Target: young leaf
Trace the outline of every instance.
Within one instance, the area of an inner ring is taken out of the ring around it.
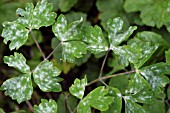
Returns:
[[[18,70],[23,73],[30,73],[30,67],[26,64],[26,60],[24,56],[20,53],[15,52],[13,57],[13,55],[8,56],[4,56],[3,60],[4,58],[4,63],[8,64],[8,66],[16,68]]]
[[[17,76],[19,77],[14,77],[7,80],[2,84],[1,89],[2,90],[6,90],[5,93],[6,97],[8,94],[13,100],[17,100],[18,103],[20,103],[27,100],[31,99],[31,96],[33,92],[33,90],[31,78],[31,74],[23,74],[21,75]]]
[[[168,77],[167,77],[163,74],[170,74],[170,65],[169,65],[165,63],[156,63],[158,64],[153,64],[153,65],[145,67],[141,69],[140,70],[140,74],[144,76],[145,78],[150,84],[155,92],[159,92],[161,90],[159,89],[165,87],[165,85],[170,82],[169,81]]]
[[[12,50],[16,48],[17,49],[18,49],[25,43],[28,38],[28,36],[29,30],[28,30],[23,26],[19,24],[16,22],[5,22],[2,24],[4,28],[2,32],[2,37],[4,37],[3,43],[4,42],[6,45],[8,41],[11,41],[9,45],[10,50]]]
[[[85,75],[85,78],[81,80],[77,79],[77,77],[74,81],[74,83],[69,89],[70,93],[80,99],[82,99],[84,95],[85,88],[87,84],[87,79]]]
[[[138,28],[135,26],[131,27],[133,26],[129,27],[129,28],[126,32],[122,33],[119,32],[122,30],[123,25],[123,21],[119,16],[118,18],[110,19],[107,21],[107,26],[108,36],[110,44],[110,46],[111,50],[114,46],[117,46],[122,42],[128,39],[129,37],[134,31],[135,30]]]
[[[73,63],[75,61],[75,57],[78,58],[82,57],[84,53],[85,55],[87,52],[86,48],[86,44],[83,42],[82,41],[81,28],[80,23],[82,23],[82,17],[80,20],[72,22],[71,24],[67,24],[67,21],[65,17],[63,16],[65,15],[60,15],[57,20],[57,21],[52,27],[52,29],[55,35],[61,42],[63,50],[62,53],[63,61],[67,61]]]
[[[47,0],[40,0],[42,1],[38,2],[36,6],[35,5],[35,9],[32,3],[27,3],[25,9],[26,10],[24,10],[20,8],[18,8],[16,12],[18,12],[16,13],[22,17],[20,17],[18,18],[17,22],[21,24],[30,29],[38,29],[43,26],[48,26],[54,23],[55,21],[56,15],[57,17],[56,13],[52,12],[51,11],[53,7],[53,4],[47,2]]]
[[[104,96],[108,94],[108,89],[104,89],[106,88],[103,86],[99,86],[101,87],[98,87],[92,91],[83,99],[82,99],[78,105],[77,112],[80,113],[91,113],[91,111],[90,107],[92,107],[101,111],[106,111],[109,107],[108,105],[112,103],[113,99],[112,101],[112,97],[108,96]]]
[[[42,91],[47,92],[51,91],[56,92],[60,92],[61,90],[61,85],[57,82],[60,82],[62,79],[60,77],[56,77],[60,74],[61,71],[57,68],[52,66],[54,65],[50,62],[46,60],[47,61],[44,61],[34,70],[33,75],[35,83],[37,84]]]
[[[87,26],[89,27],[85,28],[85,36],[83,40],[84,41],[87,43],[87,47],[92,53],[97,54],[101,52],[109,50],[108,49],[108,43],[104,37],[104,36],[100,27],[96,25],[95,24],[94,28],[91,26]]]
[[[34,105],[34,112],[37,113],[57,113],[57,111],[58,107],[56,102],[54,100],[50,99],[49,101],[45,99],[41,99],[41,103],[38,105],[40,106]]]
[[[104,113],[121,113],[122,105],[122,97],[120,92],[117,88],[109,87],[109,91],[108,96],[111,96],[113,99],[113,101],[110,105],[108,110],[104,111],[101,112]]]

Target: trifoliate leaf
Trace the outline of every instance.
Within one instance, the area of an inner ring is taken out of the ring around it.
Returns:
[[[150,113],[143,108],[143,107],[138,104],[134,102],[130,99],[127,97],[124,98],[125,102],[125,113]]]
[[[30,67],[26,64],[26,60],[24,56],[20,53],[15,52],[13,57],[13,55],[8,56],[4,56],[4,63],[8,64],[8,66],[16,68],[18,70],[23,73],[29,73],[30,71]]]
[[[82,99],[78,105],[77,112],[80,113],[91,113],[91,111],[90,107],[92,107],[101,111],[105,111],[109,108],[109,104],[111,104],[113,100],[112,101],[112,97],[108,96],[104,96],[108,94],[108,90],[107,88],[106,90],[104,86],[99,86],[101,87],[98,87],[92,91],[83,99]]]
[[[143,0],[139,2],[140,1],[130,0],[126,0],[124,6],[125,10],[128,12],[134,12],[139,11],[141,12],[140,15],[141,18],[143,23],[149,26],[153,26],[152,27],[156,26],[158,28],[163,27],[161,26],[166,25],[168,30],[169,30],[170,19],[169,15],[169,11],[170,1],[166,0],[167,1],[163,0]]]
[[[23,44],[24,46],[24,44],[28,38],[28,36],[29,30],[28,30],[23,26],[19,24],[16,22],[4,22],[3,25],[3,27],[5,27],[2,32],[2,37],[4,37],[4,41],[3,41],[6,45],[8,41],[11,41],[9,45],[10,50],[12,50],[16,48],[17,49],[19,49]]]
[[[51,11],[53,7],[53,4],[47,2],[47,0],[40,0],[42,1],[38,2],[36,6],[35,5],[35,9],[32,3],[27,3],[25,9],[26,10],[19,8],[18,8],[16,12],[22,17],[19,17],[17,21],[17,22],[21,24],[30,29],[38,29],[43,26],[47,26],[52,25],[55,21],[56,15],[57,17],[56,13],[52,12]]]
[[[117,88],[109,87],[109,91],[108,96],[111,96],[113,99],[113,101],[110,105],[108,110],[101,112],[104,113],[121,113],[122,105],[122,97],[120,92]]]
[[[80,19],[80,20],[72,22],[73,23],[68,24],[66,19],[64,15],[61,14],[58,18],[56,23],[52,26],[52,29],[55,35],[60,41],[65,42],[63,41],[77,40],[81,40],[82,38],[80,31],[81,23],[83,22],[83,18]]]
[[[2,84],[1,89],[2,90],[6,90],[5,93],[6,97],[7,95],[10,96],[13,100],[17,100],[18,103],[20,103],[27,100],[31,99],[31,96],[33,92],[33,90],[31,78],[31,74],[24,74],[20,75],[18,77],[14,77],[7,80]]]
[[[94,29],[92,26],[90,26],[84,29],[86,30],[84,31],[85,33],[84,41],[87,43],[87,47],[92,53],[97,54],[101,52],[109,50],[108,49],[108,44],[105,38],[104,37],[104,36],[100,27],[96,25],[95,27],[94,25]]]
[[[116,17],[118,18],[110,19],[108,20],[107,23],[108,39],[109,37],[110,47],[112,50],[113,46],[117,46],[122,42],[128,39],[129,37],[134,31],[135,30],[138,28],[135,26],[131,27],[133,26],[129,27],[129,28],[126,32],[122,33],[119,32],[122,30],[123,25],[123,21],[120,17]]]
[[[165,87],[166,84],[170,82],[169,81],[168,77],[167,77],[163,74],[170,74],[170,65],[169,65],[165,63],[156,63],[158,64],[154,64],[150,66],[145,67],[141,69],[140,70],[140,74],[143,75],[148,82],[148,84],[149,82],[155,92],[159,92],[161,90],[159,89]]]
[[[135,67],[138,68],[140,68],[153,54],[157,49],[160,44],[161,46],[162,41],[162,37],[159,35],[153,32],[144,31],[139,33],[134,37],[134,38],[128,41],[128,45],[131,45],[132,48],[141,48],[142,56],[142,57],[139,61],[135,63]]]
[[[70,10],[71,8],[72,7],[76,4],[78,0],[58,0],[59,7],[62,12],[66,12]]]
[[[166,63],[170,64],[170,48],[169,50],[165,52],[166,62]]]
[[[37,66],[33,73],[34,80],[35,82],[39,87],[42,91],[47,92],[51,91],[56,92],[62,91],[61,90],[61,85],[57,82],[60,82],[62,79],[58,77],[57,77],[60,73],[61,71],[57,68],[52,66],[54,65],[50,62],[46,60],[47,61],[43,61],[39,66]]]
[[[131,79],[129,83],[128,88],[125,93],[126,93],[126,96],[124,96],[128,98],[131,99],[132,102],[145,103],[151,103],[153,101],[154,97],[153,93],[151,89],[151,86],[149,84],[140,74],[136,73],[131,75]]]
[[[141,49],[137,47],[135,48],[129,45],[125,45],[123,46],[113,47],[113,49],[112,47],[113,51],[118,57],[120,61],[120,65],[121,64],[124,66],[128,66],[129,64],[129,62],[133,64],[135,64],[139,61],[138,60],[142,58],[142,56]]]
[[[128,16],[130,16],[126,14],[122,6],[124,3],[124,1],[120,0],[97,0],[96,3],[97,8],[100,13],[99,12],[99,16],[98,16],[101,21],[101,24],[104,29],[107,30],[107,21],[110,17],[111,18],[121,17],[125,23],[124,28],[125,29],[127,29],[128,28],[130,23],[129,22]]]
[[[87,53],[86,44],[80,41],[71,41],[69,42],[64,42],[62,45],[63,48],[62,53],[62,57],[63,59],[61,60],[66,61],[67,59],[68,62],[73,63],[75,61],[75,57],[78,58],[80,58],[84,56],[82,55]]]
[[[45,99],[41,99],[41,103],[38,105],[40,106],[34,105],[34,112],[37,113],[57,113],[57,111],[58,107],[56,102],[54,100],[50,99],[49,101]]]
[[[77,77],[74,81],[74,83],[69,89],[70,93],[80,99],[82,99],[84,95],[85,88],[87,84],[87,79],[85,75],[85,78],[81,80],[77,79]]]

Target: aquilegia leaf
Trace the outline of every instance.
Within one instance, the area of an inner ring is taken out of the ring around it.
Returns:
[[[36,68],[33,73],[34,80],[35,82],[39,87],[42,91],[47,92],[51,91],[56,92],[62,91],[61,90],[61,85],[57,82],[60,82],[62,79],[60,77],[56,77],[60,74],[61,71],[57,68],[52,66],[54,65],[50,62],[46,60],[46,61],[41,62],[41,64],[39,64]]]
[[[87,78],[85,77],[84,79],[80,80],[76,78],[74,81],[74,83],[69,89],[70,93],[80,99],[82,99],[84,95],[85,88],[87,84]]]
[[[41,103],[38,105],[40,106],[34,105],[34,112],[37,113],[57,113],[57,111],[58,107],[56,102],[54,100],[50,99],[49,101],[45,99],[41,99]]]

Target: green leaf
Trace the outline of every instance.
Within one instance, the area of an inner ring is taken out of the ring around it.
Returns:
[[[50,62],[46,60],[47,61],[44,61],[36,67],[36,68],[33,73],[34,80],[35,82],[39,87],[42,91],[47,92],[53,91],[54,92],[60,92],[61,90],[61,85],[57,82],[60,82],[62,79],[60,77],[56,77],[60,74],[61,71],[57,68],[52,66],[54,65]]]
[[[84,42],[78,41],[71,41],[69,42],[64,42],[62,45],[63,48],[62,53],[62,58],[64,59],[62,59],[65,63],[66,60],[71,63],[73,63],[75,61],[75,57],[78,58],[80,58],[84,56],[82,55],[87,53],[86,44]]]
[[[0,113],[5,113],[1,107],[0,109]]]
[[[125,97],[129,99],[131,99],[132,102],[145,103],[151,103],[153,101],[154,97],[153,93],[151,89],[151,86],[149,84],[140,74],[136,73],[131,75],[131,79],[128,86],[127,90],[125,91],[126,95]]]
[[[138,61],[138,60],[142,58],[142,56],[141,49],[137,47],[135,48],[130,45],[126,45],[122,46],[114,47],[113,48],[112,47],[113,51],[118,57],[120,61],[120,65],[121,64],[124,66],[128,66],[129,64],[129,62],[135,65]]]
[[[170,64],[170,48],[169,50],[165,52],[166,62],[166,63]]]
[[[87,84],[87,79],[85,75],[85,78],[81,80],[77,79],[77,77],[74,81],[74,84],[69,88],[69,92],[73,95],[80,99],[82,99],[84,95],[85,88]]]
[[[34,112],[37,113],[57,113],[57,111],[58,107],[56,102],[54,100],[50,99],[49,101],[45,99],[41,99],[41,103],[38,105],[40,106],[34,105]]]
[[[92,107],[101,111],[106,111],[109,107],[108,105],[112,103],[113,99],[112,101],[112,97],[108,96],[104,96],[108,94],[108,89],[104,89],[106,88],[103,86],[99,86],[101,87],[98,87],[92,91],[83,99],[82,99],[78,105],[77,112],[80,113],[91,113],[91,111],[90,107]]]
[[[162,41],[162,37],[159,35],[153,32],[145,31],[141,32],[139,32],[134,38],[128,41],[128,45],[131,45],[132,48],[141,48],[142,56],[142,58],[135,63],[135,67],[138,68],[140,68],[153,54],[157,49],[160,44],[161,46]]]
[[[117,88],[109,87],[109,91],[108,96],[109,96],[113,97],[113,101],[110,105],[108,110],[104,111],[101,112],[104,113],[121,113],[122,105],[122,96],[120,92]]]
[[[1,89],[2,90],[6,90],[5,93],[6,97],[7,95],[10,96],[13,100],[17,100],[18,103],[20,103],[27,100],[31,99],[31,96],[33,92],[33,90],[31,78],[31,74],[22,74],[17,77],[14,77],[7,80],[2,84]]]
[[[127,29],[128,28],[130,23],[129,22],[128,16],[125,12],[122,6],[124,3],[124,1],[120,0],[97,0],[96,3],[97,8],[100,13],[99,13],[98,17],[101,21],[101,24],[104,29],[107,30],[107,22],[109,18],[112,18],[121,17],[125,23],[124,28],[125,29]]]
[[[85,28],[85,36],[83,40],[84,41],[87,43],[87,47],[92,53],[97,54],[101,52],[109,50],[108,49],[108,44],[105,38],[104,37],[104,36],[100,27],[96,25],[95,24],[94,28],[91,26],[87,26],[89,27]]]
[[[13,55],[8,56],[4,56],[4,63],[8,64],[8,66],[16,68],[18,70],[23,73],[30,73],[30,67],[26,64],[26,60],[24,56],[20,53],[15,52],[13,57]]]
[[[26,10],[19,8],[17,9],[16,13],[22,17],[19,17],[17,21],[17,22],[21,24],[30,29],[38,29],[43,26],[47,26],[52,25],[55,21],[56,16],[57,16],[55,12],[51,12],[52,8],[53,8],[53,4],[52,3],[48,3],[47,0],[42,0],[36,4],[35,9],[32,3],[27,3],[25,9]]]
[[[148,82],[148,84],[149,82],[155,92],[159,92],[161,90],[159,89],[165,87],[165,85],[170,82],[169,81],[168,77],[167,77],[163,74],[170,74],[170,65],[169,65],[165,63],[156,63],[158,64],[154,64],[150,66],[145,67],[139,70],[141,75],[143,75]]]
[[[150,113],[143,108],[143,107],[138,104],[133,102],[134,101],[130,101],[132,100],[127,97],[124,98],[125,102],[125,113]]]
[[[126,0],[124,7],[127,12],[134,12],[139,11],[141,12],[140,15],[141,18],[143,23],[146,25],[154,27],[155,25],[158,28],[163,27],[161,26],[166,25],[167,29],[169,30],[170,19],[169,14],[169,7],[170,1],[160,0],[145,0],[138,2],[140,1],[130,0]]]
[[[165,102],[166,101],[162,100],[155,99],[152,103],[148,104],[144,104],[143,107],[144,108],[148,111],[150,112],[148,113],[166,113],[165,110]]]
[[[110,44],[110,49],[111,49],[115,46],[117,46],[122,42],[128,39],[129,37],[134,31],[135,30],[138,28],[135,26],[131,27],[133,26],[129,27],[129,28],[126,32],[122,33],[119,32],[122,30],[123,25],[123,21],[120,17],[116,17],[118,18],[110,19],[107,21],[107,26],[108,36]]]
[[[24,44],[28,38],[28,36],[29,30],[28,30],[23,26],[19,24],[16,22],[4,22],[3,25],[3,27],[5,27],[2,32],[2,37],[4,37],[3,43],[4,42],[6,45],[8,41],[11,41],[9,45],[10,50],[12,50],[16,48],[17,49],[19,49],[23,44],[24,46]]]
[[[62,12],[66,12],[70,10],[77,2],[79,0],[58,0],[59,7]]]

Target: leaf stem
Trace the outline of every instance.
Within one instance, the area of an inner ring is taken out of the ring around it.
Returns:
[[[39,44],[38,45],[38,41],[37,41],[35,36],[33,32],[32,33],[32,29],[30,29],[30,31],[31,35],[34,40],[34,42],[35,42],[37,47],[42,55],[43,59],[46,60],[46,58]]]
[[[108,50],[105,56],[101,67],[100,72],[98,79],[100,81],[106,86],[109,86],[103,81],[102,77],[104,65],[105,65],[106,61],[107,58],[110,50]]]
[[[53,54],[59,47],[62,43],[61,41],[55,48],[56,49],[52,49],[54,50],[47,56],[46,60],[50,58]]]
[[[27,100],[25,101],[31,111],[34,112],[33,107],[29,101]]]
[[[136,72],[136,70],[132,70],[132,71],[125,72],[111,75],[110,76],[106,76],[102,77],[99,79],[99,78],[94,80],[87,84],[87,86],[91,86],[90,85],[99,81],[101,80],[100,79],[102,80],[108,79],[116,76],[122,76],[120,75],[130,74]]]
[[[63,93],[65,97],[65,102],[70,113],[74,113],[71,109],[68,99],[69,94],[67,97],[67,94]]]

